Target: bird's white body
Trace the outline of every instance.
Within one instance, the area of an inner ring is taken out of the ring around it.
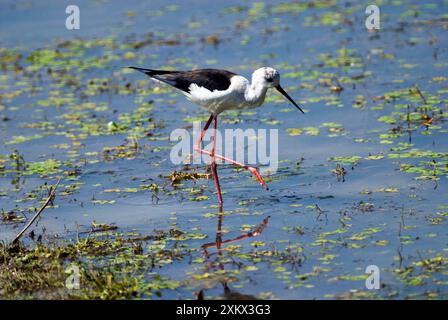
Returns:
[[[262,105],[265,99],[268,88],[274,85],[278,84],[279,78],[278,72],[274,69],[265,67],[255,71],[252,76],[252,83],[244,77],[239,75],[233,76],[230,80],[230,86],[225,90],[209,90],[194,83],[190,85],[189,92],[184,92],[188,99],[204,108],[213,114],[216,115],[226,110],[235,109],[249,109],[258,107]],[[266,82],[266,73],[272,74],[273,82]]]

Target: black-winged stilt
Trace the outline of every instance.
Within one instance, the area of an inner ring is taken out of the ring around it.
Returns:
[[[189,71],[177,71],[157,70],[134,67],[129,67],[144,73],[154,80],[160,81],[170,85],[178,89],[187,96],[189,100],[199,105],[207,110],[211,113],[210,117],[206,123],[196,144],[194,150],[203,154],[208,154],[211,158],[211,166],[218,196],[219,204],[222,205],[222,197],[215,159],[216,158],[243,168],[251,172],[263,188],[267,189],[265,182],[257,169],[215,153],[217,121],[217,117],[222,111],[233,109],[247,109],[259,107],[263,104],[268,88],[275,88],[283,95],[303,113],[303,111],[280,85],[280,76],[278,71],[269,67],[265,67],[255,70],[252,75],[252,83],[242,76],[225,70],[217,69],[201,69]],[[201,142],[212,121],[213,121],[213,135],[211,152],[201,148]]]

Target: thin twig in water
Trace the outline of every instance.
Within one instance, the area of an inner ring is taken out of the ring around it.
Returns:
[[[44,204],[26,225],[16,236],[14,240],[12,242],[14,245],[19,240],[26,231],[34,222],[40,215],[48,205],[51,201],[52,202],[55,195],[56,190],[61,180],[61,177],[59,177],[57,183],[53,186],[50,189],[50,190],[49,194]]]
[[[425,97],[419,87],[416,84],[415,88],[417,93],[420,97],[424,103],[425,104],[427,104],[427,102]]]
[[[327,218],[326,210],[321,209],[319,206],[320,205],[315,204],[315,209],[317,210],[318,214],[317,219],[316,217],[316,221],[318,221],[321,215],[324,214],[325,214],[325,218],[327,222],[328,220],[328,216]]]

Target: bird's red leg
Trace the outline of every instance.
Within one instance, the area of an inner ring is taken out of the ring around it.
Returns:
[[[218,158],[226,162],[228,162],[237,166],[241,167],[246,170],[250,171],[260,184],[261,186],[267,190],[268,190],[267,186],[262,177],[256,168],[248,166],[247,165],[228,158],[221,155],[216,154],[214,158]]]
[[[212,114],[207,121],[196,144],[194,148],[194,150],[199,151],[197,152],[204,153],[201,151],[206,151],[202,149],[201,148],[200,144],[205,134],[205,133],[209,127],[214,117],[214,115]]]
[[[214,116],[213,121],[213,139],[210,157],[211,157],[211,166],[214,178],[216,188],[218,195],[219,204],[222,206],[223,201],[222,200],[222,196],[219,181],[217,170],[217,166],[215,162],[215,152],[216,138],[217,120],[217,116]]]
[[[251,172],[263,188],[268,189],[262,177],[256,168],[248,166],[244,164],[228,158],[218,154],[214,154],[213,161],[216,157],[224,161],[240,167]],[[194,145],[194,150],[202,154],[206,154],[210,156],[211,156],[211,152],[206,150],[202,149],[200,144],[204,136],[206,131],[209,127],[214,117],[213,113],[208,120],[202,131],[200,136],[195,146]]]

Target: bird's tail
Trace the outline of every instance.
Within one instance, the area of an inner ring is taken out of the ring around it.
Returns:
[[[176,71],[158,70],[142,68],[138,67],[131,66],[127,68],[130,68],[139,71],[151,77],[159,75],[161,75],[175,73]]]

